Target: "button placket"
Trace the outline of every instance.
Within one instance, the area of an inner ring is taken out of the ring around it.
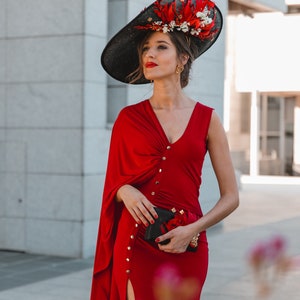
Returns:
[[[158,170],[157,174],[154,180],[154,185],[152,191],[150,193],[151,196],[155,196],[156,195],[159,188],[160,182],[161,182],[161,178],[163,174],[164,168],[163,163],[167,160],[168,152],[171,148],[171,146],[167,144],[166,149],[162,155],[161,159],[161,163]]]
[[[126,269],[125,271],[127,275],[129,275],[131,271],[130,266],[131,259],[132,255],[132,248],[133,244],[135,241],[137,234],[137,233],[139,229],[139,225],[136,223],[134,227],[133,233],[132,231],[129,236],[129,240],[128,244],[126,248],[126,256],[125,261],[126,265]]]

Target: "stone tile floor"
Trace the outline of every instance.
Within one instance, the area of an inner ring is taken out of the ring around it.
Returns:
[[[31,254],[16,252],[4,251],[0,251],[0,291],[11,289],[15,287],[21,286],[55,277],[57,277],[86,269],[90,269],[93,263],[93,259],[75,259]]]

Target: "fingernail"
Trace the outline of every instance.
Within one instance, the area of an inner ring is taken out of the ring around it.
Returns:
[[[156,243],[160,242],[160,240],[161,239],[157,238],[155,240]]]
[[[153,224],[156,222],[153,220],[151,220],[150,223]]]

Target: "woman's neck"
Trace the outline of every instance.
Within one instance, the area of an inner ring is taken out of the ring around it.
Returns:
[[[177,108],[181,108],[187,105],[191,101],[184,93],[180,85],[172,83],[160,82],[155,82],[154,84],[153,93],[152,97],[149,99],[151,104],[154,109],[161,109],[172,110]]]

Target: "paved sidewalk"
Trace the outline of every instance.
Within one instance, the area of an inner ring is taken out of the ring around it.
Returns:
[[[15,288],[22,287],[29,284],[39,284],[40,281],[71,274],[87,269],[91,269],[93,262],[93,258],[83,260],[81,259],[75,259],[31,254],[6,251],[0,251],[0,294],[6,290],[12,290]]]
[[[210,255],[210,266],[206,284],[203,293],[203,300],[250,300],[258,299],[254,282],[254,277],[247,263],[246,257],[250,247],[255,243],[263,239],[268,239],[272,236],[278,234],[284,235],[288,242],[288,254],[293,257],[300,256],[300,180],[297,184],[278,184],[243,184],[240,194],[240,206],[224,223],[222,232],[209,235]],[[274,291],[271,297],[264,299],[275,300],[300,300],[300,265],[297,269],[291,271],[277,281]]]
[[[256,294],[254,279],[246,261],[246,254],[250,247],[258,240],[269,237],[274,234],[283,234],[289,242],[289,256],[300,256],[300,184],[243,184],[240,194],[240,208],[224,221],[222,229],[217,228],[209,230],[208,234],[210,249],[210,263],[208,276],[201,300],[249,300],[259,299]],[[92,259],[80,260],[49,257],[35,255],[0,252],[0,300],[88,300],[89,296],[92,267]],[[268,300],[300,300],[300,267],[279,278],[273,294]]]

